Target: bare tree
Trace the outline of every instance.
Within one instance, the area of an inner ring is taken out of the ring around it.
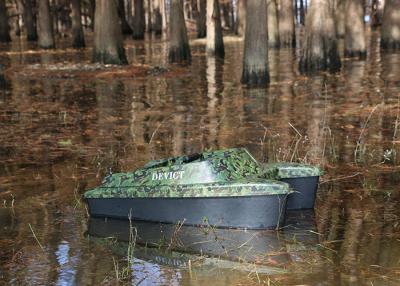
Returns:
[[[247,0],[246,22],[243,64],[243,69],[241,82],[250,86],[257,86],[266,85],[269,81],[268,56],[267,14],[266,0]]]
[[[219,57],[224,57],[224,47],[222,31],[221,22],[219,2],[218,0],[207,0],[207,42],[206,49],[208,54],[215,55]]]
[[[85,47],[85,42],[83,30],[81,20],[81,0],[71,0],[71,7],[72,17],[71,15],[72,21],[72,28],[73,46],[74,48],[78,48]]]
[[[363,60],[366,56],[366,46],[364,20],[364,0],[353,0],[351,1],[347,1],[346,10],[345,36],[345,51],[344,53],[346,57],[357,57]]]
[[[295,32],[295,23],[293,7],[293,0],[280,0],[279,21],[279,31],[280,47],[295,47],[296,43]]]
[[[126,64],[127,62],[123,45],[121,27],[119,20],[117,5],[116,1],[104,0],[96,0],[95,18],[94,37],[94,43],[92,59],[95,62],[106,64],[120,64],[118,65]]]
[[[301,73],[312,73],[321,70],[328,70],[333,72],[339,70],[341,66],[340,56],[337,47],[337,43],[334,19],[329,4],[329,0],[312,0],[306,17],[305,34],[303,42],[299,67]]]
[[[184,62],[191,63],[191,56],[186,27],[184,16],[183,5],[183,0],[171,0],[170,15],[170,22],[169,27],[170,37],[169,56],[168,54],[169,62],[174,63],[180,63]]]
[[[8,15],[6,7],[5,0],[0,0],[0,42],[10,42],[11,40],[10,33],[10,29],[8,21]]]
[[[381,32],[381,47],[385,49],[400,49],[400,0],[386,0],[383,15],[382,25]]]
[[[268,33],[268,41],[269,47],[274,48],[278,48],[280,43],[279,40],[279,33],[278,18],[277,1],[275,0],[267,0],[267,5]]]
[[[144,39],[145,27],[145,15],[144,4],[143,0],[134,0],[134,13],[133,34],[133,38],[136,39]]]
[[[52,18],[50,12],[50,7],[49,0],[38,0],[38,18],[39,38],[39,42],[38,40],[39,47],[46,49],[50,49],[55,48],[55,42],[54,35]]]
[[[202,38],[206,37],[206,29],[207,31],[206,24],[206,0],[198,0],[198,16],[196,21],[197,31],[197,36],[198,38]]]

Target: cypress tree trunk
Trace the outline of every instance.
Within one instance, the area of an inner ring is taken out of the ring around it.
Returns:
[[[94,0],[89,0],[89,10],[88,8],[89,16],[91,21],[90,26],[90,28],[93,32],[94,28],[95,18],[95,13],[96,1]]]
[[[162,22],[161,5],[160,0],[155,0],[153,4],[153,29],[152,27],[153,32],[157,35],[160,35],[162,32]]]
[[[207,47],[206,45],[207,54],[215,55],[222,58],[224,57],[224,46],[222,32],[220,12],[220,9],[218,0],[207,0]]]
[[[55,44],[52,18],[50,13],[50,9],[49,0],[38,0],[38,17],[39,35],[39,39],[38,43],[40,48],[46,49],[50,49],[55,48]]]
[[[371,22],[371,26],[372,28],[376,28],[381,25],[381,20],[379,16],[378,9],[379,1],[377,0],[372,0],[371,5],[371,10],[370,14]]]
[[[345,17],[346,11],[345,13],[346,0],[338,0],[336,1],[335,14],[336,30],[336,34],[338,38],[343,38],[345,35]]]
[[[313,73],[320,70],[328,70],[332,72],[339,71],[341,64],[337,44],[335,29],[335,25],[332,12],[329,6],[329,0],[311,0],[311,2],[308,13],[306,17],[305,34],[303,42],[299,67],[301,73]]]
[[[134,13],[133,34],[133,38],[139,40],[144,39],[145,27],[145,13],[143,0],[134,0]]]
[[[237,0],[236,5],[237,9],[237,13],[236,32],[237,35],[242,36],[244,35],[246,22],[246,0]]]
[[[183,5],[183,0],[171,0],[169,28],[170,40],[169,53],[168,57],[170,63],[180,63],[184,62],[191,63],[191,56],[184,16]]]
[[[386,0],[385,3],[382,22],[381,35],[381,47],[385,49],[400,49],[400,0]]]
[[[304,3],[303,1],[305,0],[300,0],[300,24],[303,25],[304,25],[305,21],[305,14],[304,7]]]
[[[72,28],[73,46],[74,48],[78,48],[85,47],[85,43],[83,30],[81,20],[81,1],[79,0],[71,0],[72,21]]]
[[[199,10],[197,19],[196,23],[197,29],[197,38],[202,38],[206,37],[206,29],[207,31],[206,22],[206,0],[198,0],[198,10]]]
[[[10,42],[11,40],[10,33],[10,29],[8,21],[8,15],[6,7],[5,0],[0,0],[0,42]]]
[[[353,0],[351,1],[347,1],[346,12],[345,37],[345,50],[344,55],[347,57],[357,57],[363,60],[366,56],[365,28],[364,25],[364,0]]]
[[[281,0],[281,4],[279,14],[279,31],[280,47],[295,47],[296,43],[295,34],[295,26],[293,8],[293,0]]]
[[[267,8],[265,0],[247,0],[246,22],[243,64],[243,69],[241,82],[250,86],[259,86],[266,85],[269,81],[268,56],[268,46],[267,23]]]
[[[147,27],[147,32],[151,33],[152,31],[152,17],[153,11],[152,4],[152,0],[147,0],[146,10],[147,20],[146,29]]]
[[[122,38],[121,26],[119,21],[118,10],[116,1],[104,0],[96,0],[95,18],[94,35],[94,43],[92,59],[95,62],[106,64],[127,64]]]
[[[133,32],[127,21],[126,16],[124,2],[124,0],[118,0],[118,13],[120,18],[121,28],[122,34],[126,35],[130,35]]]
[[[33,9],[32,0],[25,0],[24,3],[24,15],[23,13],[25,27],[26,27],[27,36],[27,40],[30,41],[37,41],[38,39],[37,29],[36,24],[36,18],[33,12]]]
[[[278,48],[280,43],[279,40],[279,34],[278,17],[277,4],[276,0],[267,0],[267,10],[268,30],[268,43],[269,47],[274,48]]]
[[[230,7],[231,5],[230,1],[228,2],[221,3],[221,8],[223,15],[222,20],[223,18],[223,24],[225,28],[230,29],[231,29],[230,16]]]

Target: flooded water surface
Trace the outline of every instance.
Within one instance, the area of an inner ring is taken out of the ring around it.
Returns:
[[[343,60],[341,73],[305,77],[298,74],[296,50],[270,50],[269,58],[271,86],[261,89],[247,89],[240,84],[242,49],[242,42],[232,37],[226,41],[226,57],[223,62],[206,56],[204,43],[194,41],[192,46],[193,64],[188,67],[166,65],[167,42],[157,39],[149,39],[144,42],[126,41],[130,67],[102,67],[89,64],[91,50],[76,51],[64,49],[53,52],[41,52],[23,42],[0,46],[0,63],[7,69],[0,83],[0,285],[113,285],[117,284],[149,285],[400,285],[400,129],[400,53],[381,53],[377,37],[372,33],[367,61]],[[82,197],[83,192],[97,185],[107,172],[130,171],[142,166],[151,159],[231,147],[245,147],[261,162],[285,160],[318,164],[324,168],[314,211],[288,213],[287,226],[279,231],[251,231],[188,227],[184,226],[89,219]]]

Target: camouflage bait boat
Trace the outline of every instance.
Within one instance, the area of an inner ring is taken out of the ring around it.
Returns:
[[[100,186],[84,194],[91,216],[96,216],[118,218],[126,218],[131,217],[136,220],[142,220],[171,223],[181,222],[188,225],[211,225],[219,227],[248,228],[256,229],[273,228],[283,223],[286,209],[286,197],[291,191],[287,183],[270,180],[263,174],[259,164],[245,149],[229,149],[220,151],[208,152],[179,157],[170,158],[150,162],[134,172],[126,173],[118,173],[106,176]]]
[[[275,176],[276,179],[288,183],[294,191],[288,198],[287,203],[287,209],[310,209],[314,207],[314,204],[318,187],[319,178],[323,172],[319,167],[310,165],[294,163],[280,162],[278,163],[271,163],[263,165],[263,171],[265,175]]]

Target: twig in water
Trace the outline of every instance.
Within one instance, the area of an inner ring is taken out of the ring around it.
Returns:
[[[341,180],[350,178],[355,177],[359,175],[363,175],[362,174],[361,172],[357,172],[353,174],[348,176],[344,176],[337,178],[329,180],[323,181],[319,184],[323,184],[329,182]]]
[[[37,237],[30,223],[28,224],[31,231],[36,241],[42,250],[44,251],[44,248]]]
[[[173,115],[169,116],[162,121],[153,132],[150,138],[148,145],[151,145],[153,139],[155,135],[159,129],[164,123],[166,121],[170,118],[173,117],[171,116]]]

